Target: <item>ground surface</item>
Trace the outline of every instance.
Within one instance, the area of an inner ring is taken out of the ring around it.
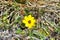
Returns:
[[[0,40],[60,40],[60,1],[58,0],[17,0],[19,1],[15,0],[16,1],[12,0],[0,0]],[[22,21],[25,16],[29,16],[27,15],[32,15],[36,20],[36,26],[34,28],[30,29],[26,28],[24,24],[23,25]]]

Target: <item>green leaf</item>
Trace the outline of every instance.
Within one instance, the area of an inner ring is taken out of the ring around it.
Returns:
[[[15,18],[15,22],[19,22],[21,18],[22,17],[18,16]]]
[[[20,28],[16,30],[16,34],[20,34],[22,31]]]

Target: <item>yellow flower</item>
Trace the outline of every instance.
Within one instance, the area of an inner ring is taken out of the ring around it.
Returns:
[[[25,16],[22,22],[26,25],[25,26],[29,28],[29,29],[34,27],[32,26],[35,26],[36,20],[34,19],[35,18],[30,15],[26,16]]]

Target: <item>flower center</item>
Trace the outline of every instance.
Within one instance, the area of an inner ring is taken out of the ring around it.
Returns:
[[[31,21],[31,20],[29,20],[28,22],[30,25]]]

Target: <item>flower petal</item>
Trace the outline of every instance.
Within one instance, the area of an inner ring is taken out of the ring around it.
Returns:
[[[25,22],[25,26],[29,28],[33,28],[34,25],[35,27],[35,23],[37,21],[34,19],[35,18],[30,15],[26,16],[25,15],[23,22],[24,24]],[[31,23],[28,22],[30,19]]]

